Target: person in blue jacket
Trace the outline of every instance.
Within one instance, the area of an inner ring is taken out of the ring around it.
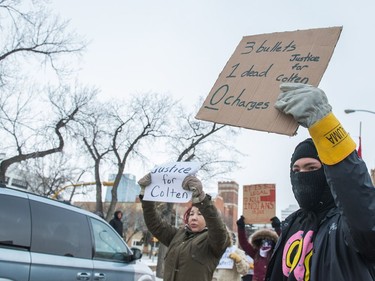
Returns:
[[[284,83],[280,85],[281,92],[274,106],[284,113],[292,115],[297,122],[308,130],[311,137],[297,145],[291,159],[290,176],[293,193],[299,205],[300,209],[289,216],[281,225],[281,235],[276,246],[266,274],[266,280],[275,281],[288,280],[335,281],[340,280],[351,281],[360,281],[375,280],[374,268],[375,262],[375,189],[365,163],[357,154],[355,143],[332,112],[332,108],[324,92],[320,89],[309,85],[297,83]]]

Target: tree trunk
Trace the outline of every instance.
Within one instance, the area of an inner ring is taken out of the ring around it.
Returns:
[[[100,160],[101,160],[100,158],[95,161],[95,172],[96,190],[96,211],[98,214],[102,214],[104,218],[104,216],[102,194],[102,187],[100,175]]]

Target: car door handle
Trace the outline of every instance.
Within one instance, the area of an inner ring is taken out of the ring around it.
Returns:
[[[77,273],[77,280],[90,280],[91,274],[86,272],[81,272]]]
[[[95,273],[94,276],[94,280],[106,280],[105,274],[103,273]]]

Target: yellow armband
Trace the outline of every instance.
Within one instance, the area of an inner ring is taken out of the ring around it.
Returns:
[[[311,136],[317,149],[320,160],[325,164],[330,165],[336,164],[342,160],[346,157],[356,149],[356,144],[350,136],[344,129],[341,124],[333,114],[334,113],[330,113],[323,118],[315,123],[308,129]]]

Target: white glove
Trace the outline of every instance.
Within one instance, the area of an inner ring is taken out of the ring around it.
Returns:
[[[147,186],[151,184],[151,175],[152,174],[148,173],[139,180],[138,183],[139,184],[141,188],[140,195],[144,196],[144,191]]]
[[[287,114],[292,115],[297,122],[303,127],[308,128],[331,112],[332,108],[324,92],[318,88],[307,84],[299,83],[282,83],[280,86],[281,91],[275,104],[275,108]]]
[[[205,193],[203,190],[202,184],[200,180],[194,176],[190,176],[192,175],[185,177],[185,178],[182,183],[182,186],[184,190],[187,190],[192,191],[192,203],[199,203],[203,201],[205,197]]]

